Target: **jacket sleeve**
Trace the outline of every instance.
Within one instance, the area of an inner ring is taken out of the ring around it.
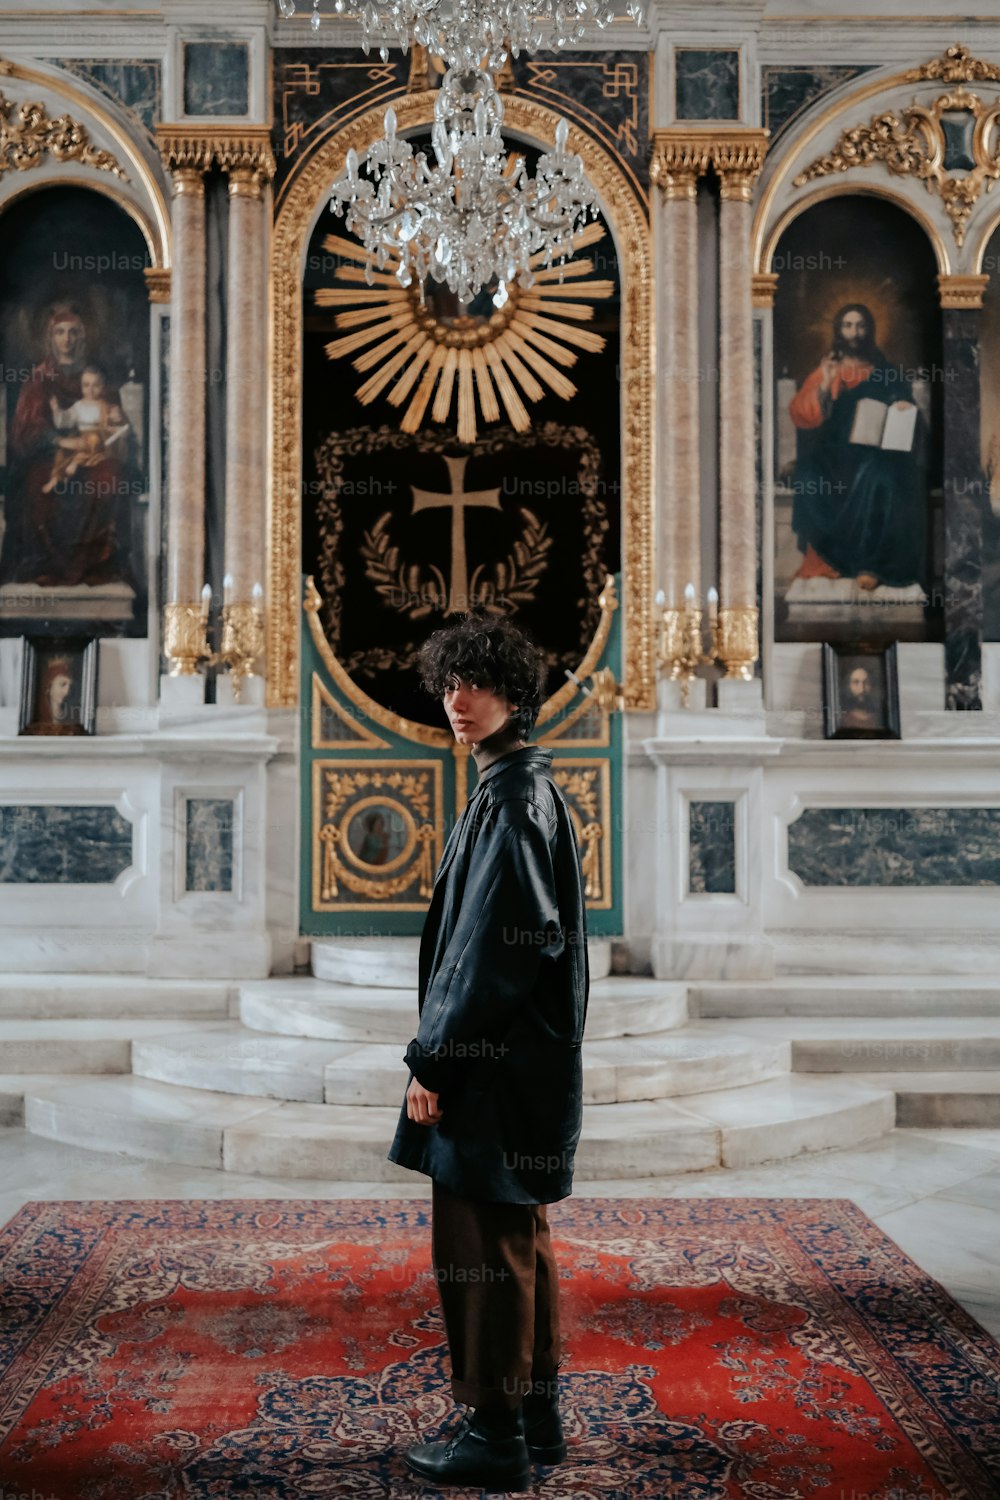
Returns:
[[[456,926],[424,999],[417,1036],[410,1043],[404,1056],[408,1066],[424,1087],[437,1092],[462,1069],[468,1058],[484,1054],[505,1035],[520,1005],[530,999],[544,956],[559,954],[565,945],[558,904],[548,822],[543,811],[533,803],[513,799],[496,803],[485,816],[475,840]]]

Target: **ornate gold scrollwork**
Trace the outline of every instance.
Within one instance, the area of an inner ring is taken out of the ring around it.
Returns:
[[[1000,99],[988,105],[962,85],[926,104],[913,103],[898,112],[880,112],[868,122],[843,130],[831,151],[819,157],[792,179],[796,188],[820,177],[881,163],[892,173],[922,180],[929,191],[938,195],[950,219],[956,246],[963,246],[968,220],[984,189],[988,190],[1000,175],[1000,156],[997,149],[1000,130]],[[969,149],[974,166],[961,176],[950,176],[944,165],[947,147],[943,116],[955,112],[970,115],[974,122]],[[943,68],[940,75],[968,72],[974,62],[963,48],[949,48],[945,58],[954,53],[952,68]],[[914,70],[906,77],[914,79],[940,76],[935,71]],[[975,73],[977,77],[1000,76],[1000,70],[992,74]]]
[[[985,291],[990,279],[989,274],[939,274],[937,278],[941,309],[982,309]]]
[[[907,72],[904,76],[907,81],[939,80],[946,82],[1000,81],[1000,65],[973,56],[969,48],[965,44],[956,43],[948,47],[942,55]]]
[[[709,128],[674,127],[655,131],[649,179],[668,198],[695,198],[697,179],[712,167],[722,182],[722,196],[750,199],[754,183],[763,166],[770,131],[763,128],[734,125],[729,127],[719,125]]]
[[[612,906],[610,760],[605,757],[562,758],[553,764],[552,773],[554,779],[566,798],[581,848],[581,866],[585,884],[585,896],[594,909],[608,909]]]
[[[211,127],[159,124],[156,130],[156,139],[164,167],[172,173],[188,168],[203,174],[215,163],[227,173],[251,174],[258,179],[273,178],[276,167],[269,126],[246,125],[232,131]],[[250,184],[244,176],[241,180],[244,189],[250,189]]]
[[[585,897],[594,905],[602,905],[601,863],[600,858],[602,831],[600,823],[591,821],[584,825],[583,832],[584,848],[581,861]]]
[[[441,809],[442,774],[440,762],[406,760],[313,762],[313,910],[370,909],[372,902],[402,910],[421,910],[421,899],[394,903],[393,898],[416,887],[416,893],[424,902],[432,894],[435,859],[441,852],[438,827]],[[402,847],[392,854],[379,844],[380,861],[374,864],[355,848],[349,836],[352,821],[363,813],[370,815],[379,807],[390,808],[399,821],[404,834]],[[342,887],[349,893],[366,899],[354,902],[341,900]]]
[[[15,103],[0,92],[0,178],[9,170],[25,171],[41,166],[45,156],[50,155],[58,162],[74,161],[83,166],[107,172],[124,181],[129,181],[128,175],[113,153],[92,145],[87,127],[67,114],[52,119],[41,102],[29,101],[16,105],[16,116],[12,119]],[[12,66],[0,64],[0,74],[13,73]]]

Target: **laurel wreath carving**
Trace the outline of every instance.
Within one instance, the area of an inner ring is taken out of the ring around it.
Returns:
[[[393,451],[403,463],[408,452],[444,454],[454,450],[455,434],[424,432],[411,436],[383,424],[380,428],[358,427],[331,433],[316,447],[314,458],[321,491],[315,505],[319,536],[317,567],[323,598],[321,618],[326,637],[347,673],[375,677],[382,669],[412,669],[420,643],[412,638],[397,646],[377,644],[342,653],[341,628],[346,567],[343,552],[344,516],[340,496],[349,459]],[[544,653],[548,668],[571,666],[582,656],[596,629],[601,614],[599,599],[606,574],[604,550],[610,523],[607,504],[600,492],[601,454],[593,437],[584,427],[544,422],[525,435],[504,427],[481,435],[474,449],[477,455],[497,455],[508,448],[580,449],[577,472],[584,536],[581,570],[582,596],[576,601],[580,624],[580,648],[575,658],[546,647]],[[513,588],[532,591],[548,567],[547,553],[553,539],[535,514],[521,506],[528,524],[503,561],[496,563],[494,578],[479,585],[478,592],[490,600],[514,599]],[[361,550],[383,600],[399,587],[400,570],[406,590],[410,590],[409,575],[387,532],[384,515],[364,536]],[[441,572],[431,565],[426,597],[409,591],[405,608],[408,619],[416,619],[443,608],[448,594]],[[478,565],[470,577],[470,592],[481,571]]]
[[[376,590],[391,607],[413,619],[423,618],[433,610],[445,610],[449,588],[442,572],[435,564],[429,564],[429,578],[418,564],[406,564],[400,561],[399,547],[391,544],[388,528],[393,512],[385,511],[364,535],[359,551],[366,563],[365,576],[375,582]],[[505,560],[495,561],[492,580],[480,579],[486,569],[480,563],[469,577],[469,593],[481,599],[489,612],[499,614],[507,612],[498,599],[520,602],[533,601],[539,578],[547,566],[546,555],[553,543],[546,524],[525,507],[518,507],[526,522],[521,538],[515,540]],[[425,601],[414,606],[414,597]]]
[[[330,820],[335,818],[345,799],[352,793],[368,787],[380,789],[384,786],[409,799],[423,818],[429,820],[431,816],[430,799],[426,772],[412,773],[397,771],[385,772],[374,770],[361,770],[356,772],[347,771],[341,772],[327,771],[325,775],[326,793],[324,805],[326,818]]]
[[[570,771],[560,771],[556,773],[555,780],[562,790],[576,801],[589,819],[595,819],[599,817],[596,792],[596,784],[597,770],[574,769]]]

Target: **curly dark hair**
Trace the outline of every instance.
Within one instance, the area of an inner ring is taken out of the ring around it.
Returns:
[[[423,689],[438,700],[443,697],[450,679],[455,676],[504,696],[519,707],[510,715],[509,726],[518,738],[526,739],[533,730],[545,693],[547,671],[543,652],[528,635],[508,618],[489,615],[482,606],[471,610],[455,623],[437,630],[425,640],[417,652],[415,663]]]

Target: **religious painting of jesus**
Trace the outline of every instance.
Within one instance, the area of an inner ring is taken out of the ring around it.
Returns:
[[[824,706],[825,737],[830,738],[900,738],[900,729],[897,652],[895,642],[882,646],[869,643],[841,642],[823,644]]]
[[[4,407],[0,437],[0,632],[38,634],[69,626],[108,635],[145,633],[147,608],[143,534],[149,490],[144,478],[145,368],[148,363],[148,302],[141,273],[146,251],[123,257],[113,253],[119,229],[106,208],[80,207],[74,225],[82,231],[81,250],[105,238],[103,259],[82,253],[62,254],[54,204],[37,201],[62,194],[34,194],[30,215],[19,204],[7,212],[16,221],[0,255],[0,332],[4,369],[11,372],[0,394]],[[76,200],[97,197],[74,190]]]
[[[875,205],[875,222],[863,236],[857,208],[839,209],[855,225],[854,245],[835,239],[832,247],[808,255],[800,248],[809,226],[798,229],[799,250],[782,245],[776,258],[786,295],[776,302],[775,340],[777,471],[775,478],[775,638],[782,641],[846,638],[862,629],[867,637],[926,639],[932,632],[933,572],[930,472],[935,460],[936,393],[933,373],[939,369],[921,298],[887,280],[883,267],[876,273],[866,244],[883,225],[881,211],[890,205]],[[889,227],[894,234],[906,231],[894,218],[906,218],[890,208]],[[903,282],[912,280],[912,269],[904,258]],[[806,221],[826,204],[801,216]]]

